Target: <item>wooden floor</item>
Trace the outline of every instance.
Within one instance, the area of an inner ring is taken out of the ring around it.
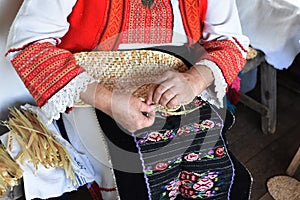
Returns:
[[[278,175],[285,175],[285,171],[297,150],[300,145],[300,63],[298,58],[297,61],[288,70],[278,71],[278,94],[277,99],[278,103],[277,107],[278,111],[277,116],[278,116],[277,129],[275,133],[271,135],[265,135],[261,132],[260,125],[260,115],[239,102],[235,112],[236,120],[235,125],[228,132],[229,147],[240,161],[248,168],[253,177],[253,182],[251,200],[257,200],[264,196],[264,200],[273,199],[267,193],[266,183],[269,178]],[[255,98],[259,98],[259,82],[255,89],[247,94]],[[300,166],[294,177],[300,181]],[[289,82],[289,86],[285,84]]]

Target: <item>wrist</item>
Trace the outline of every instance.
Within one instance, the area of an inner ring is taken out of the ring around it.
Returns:
[[[195,95],[196,96],[200,95],[202,92],[204,90],[213,83],[214,79],[214,77],[213,73],[210,68],[209,68],[204,65],[196,65],[192,67],[187,71],[191,76],[192,78],[193,88]]]
[[[111,115],[111,102],[112,92],[110,91],[101,84],[97,83],[98,82],[94,82],[90,84],[87,87],[86,91],[81,93],[80,96],[81,100],[90,105],[106,113],[106,114]]]

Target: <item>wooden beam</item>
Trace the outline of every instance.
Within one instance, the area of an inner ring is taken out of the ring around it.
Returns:
[[[255,58],[247,60],[246,64],[242,70],[241,73],[244,74],[256,68],[263,62],[264,62],[264,54],[260,51],[257,50],[257,54]]]
[[[277,119],[277,72],[275,68],[266,62],[263,62],[260,67],[261,85],[261,103],[266,106],[269,110],[269,115],[265,116],[263,114],[261,117],[262,125],[262,129],[263,133],[267,134],[271,134],[275,133],[276,129]]]
[[[289,165],[288,170],[287,168],[286,172],[289,176],[293,176],[295,173],[297,169],[300,165],[300,147],[299,147],[297,152],[296,153],[294,157]]]
[[[268,116],[269,114],[269,109],[264,105],[260,103],[254,99],[242,93],[240,93],[241,97],[240,95],[240,102],[247,106],[253,110],[261,114],[261,115]]]

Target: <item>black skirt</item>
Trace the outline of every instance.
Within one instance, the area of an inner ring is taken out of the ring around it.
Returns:
[[[133,134],[124,131],[111,117],[96,109],[97,116],[101,127],[106,135],[108,145],[112,160],[117,185],[121,200],[132,200],[195,199],[239,199],[244,200],[249,198],[251,183],[251,176],[243,165],[235,159],[228,149],[225,134],[227,127],[230,126],[230,115],[226,115],[228,120],[224,122],[218,110],[200,99],[195,99],[194,104],[201,105],[200,108],[190,113],[182,115],[167,115],[163,113],[158,113],[153,126],[139,131]]]

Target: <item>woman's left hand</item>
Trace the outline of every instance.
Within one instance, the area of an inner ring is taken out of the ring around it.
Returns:
[[[148,105],[152,103],[168,107],[169,108],[173,108],[179,105],[184,105],[191,102],[194,98],[198,95],[209,85],[206,77],[211,76],[213,81],[213,76],[211,70],[204,66],[198,66],[202,68],[192,67],[187,72],[182,73],[175,71],[168,71],[162,74],[155,83],[152,89],[149,93],[147,100]],[[203,70],[202,67],[207,68]],[[208,81],[211,83],[212,81]]]

